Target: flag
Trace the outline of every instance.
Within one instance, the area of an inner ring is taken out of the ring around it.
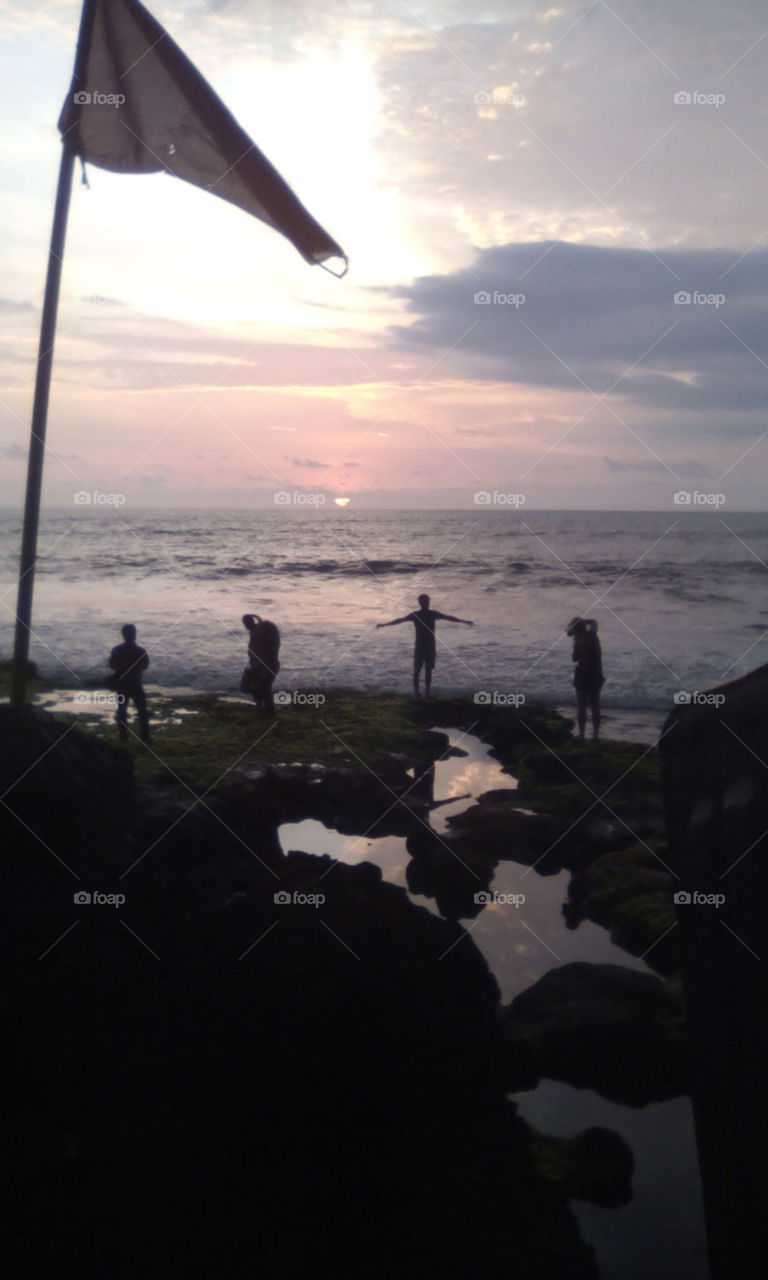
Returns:
[[[167,172],[232,203],[283,233],[310,264],[321,263],[331,257],[347,258],[339,246],[314,219],[172,38],[138,0],[92,0],[92,20],[81,36],[81,73],[75,75],[58,124],[69,145],[86,162],[119,173]]]

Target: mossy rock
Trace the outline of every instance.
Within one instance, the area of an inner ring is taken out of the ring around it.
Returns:
[[[570,1138],[555,1137],[532,1130],[531,1143],[536,1171],[548,1181],[556,1185],[565,1197],[581,1200],[606,1208],[616,1208],[628,1204],[633,1194],[631,1181],[634,1168],[634,1157],[627,1143],[614,1131],[599,1127],[591,1127]]]
[[[649,845],[635,844],[621,851],[613,851],[598,858],[586,869],[572,878],[569,888],[569,902],[564,910],[569,924],[574,927],[585,918],[609,929],[614,943],[634,955],[644,957],[649,966],[666,975],[678,971],[681,964],[681,940],[674,927],[677,921],[673,898],[676,882],[666,868],[666,847],[661,837],[657,837]]]
[[[409,762],[440,755],[447,745],[446,736],[428,731],[412,718],[412,703],[404,697],[337,692],[328,694],[324,704],[318,707],[289,705],[279,708],[274,718],[262,717],[250,703],[218,699],[215,695],[181,698],[148,699],[152,724],[152,741],[148,747],[132,734],[125,749],[134,756],[137,779],[158,781],[167,774],[193,784],[212,784],[228,771],[258,771],[268,766],[314,763],[326,767],[364,767],[377,772],[386,760],[396,756]],[[112,724],[100,722],[90,730],[100,737],[113,741],[117,732]]]

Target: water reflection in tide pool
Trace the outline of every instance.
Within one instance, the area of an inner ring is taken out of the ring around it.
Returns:
[[[584,1239],[594,1247],[601,1280],[646,1280],[650,1276],[686,1275],[701,1280],[707,1276],[702,1199],[690,1100],[687,1096],[637,1109],[611,1103],[589,1090],[544,1080],[538,1088],[514,1096],[522,1116],[538,1129],[554,1135],[571,1136],[592,1125],[613,1129],[626,1140],[635,1155],[634,1198],[622,1209],[605,1209],[572,1201]],[[560,910],[567,897],[569,872],[545,877],[517,862],[497,863],[490,889],[498,895],[525,895],[525,902],[517,906],[497,901],[486,905],[477,917],[464,919],[464,927],[488,962],[505,1004],[555,967],[576,961],[616,965],[650,972],[646,964],[613,945],[607,931],[585,920],[576,930],[567,930]],[[468,755],[436,763],[432,828],[439,833],[448,831],[447,818],[472,804],[479,794],[497,788],[516,788],[516,782],[488,753],[488,748],[476,738],[450,730],[449,739]],[[369,861],[379,866],[386,881],[407,888],[406,870],[411,860],[404,837],[367,838],[341,835],[312,819],[280,827],[282,849],[330,855],[349,865]],[[434,900],[409,891],[413,903],[438,914]]]
[[[601,1280],[647,1280],[651,1277],[685,1276],[690,1280],[704,1280],[708,1277],[700,1180],[690,1098],[681,1097],[635,1109],[606,1101],[592,1092],[545,1079],[536,1090],[515,1096],[522,1116],[533,1126],[551,1135],[569,1137],[591,1126],[607,1127],[619,1133],[632,1149],[635,1160],[632,1200],[620,1209],[607,1209],[572,1200],[571,1204],[584,1238],[595,1247]]]
[[[490,889],[498,895],[526,899],[518,906],[500,901],[491,902],[472,918],[466,918],[465,926],[496,978],[504,1004],[554,967],[576,961],[617,964],[648,971],[646,964],[614,946],[605,930],[585,920],[576,931],[566,929],[561,909],[567,898],[569,872],[545,877],[517,862],[506,861],[498,863]],[[431,825],[439,834],[449,830],[447,818],[469,807],[481,793],[498,788],[515,789],[517,783],[488,753],[488,748],[474,736],[448,731],[450,742],[468,755],[438,761],[435,767],[434,799],[439,806],[431,814]],[[379,866],[386,881],[407,888],[406,870],[411,860],[404,837],[390,836],[378,838],[347,836],[324,827],[320,822],[310,819],[280,826],[280,840],[284,851],[299,850],[314,854],[328,854],[349,865],[367,861]],[[439,915],[434,899],[408,891],[413,902]]]

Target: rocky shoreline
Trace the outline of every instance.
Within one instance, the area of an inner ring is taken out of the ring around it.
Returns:
[[[18,1117],[23,1147],[22,1275],[33,1275],[52,1239],[61,1275],[251,1276],[256,1262],[273,1276],[307,1274],[331,1265],[340,1276],[445,1274],[587,1280],[598,1275],[591,1249],[580,1240],[569,1199],[619,1206],[631,1196],[632,1155],[617,1134],[592,1129],[567,1142],[534,1132],[508,1098],[550,1077],[636,1107],[686,1091],[688,1077],[672,900],[655,752],[626,744],[573,742],[568,721],[542,706],[517,711],[450,699],[423,704],[337,693],[317,713],[293,708],[270,731],[246,705],[207,698],[180,706],[151,746],[114,747],[111,727],[0,706],[0,778],[7,796],[0,820],[13,853],[6,866],[20,979],[13,990],[22,1068]],[[474,896],[509,858],[543,873],[571,872],[567,921],[594,920],[657,974],[603,965],[561,965],[503,1009],[495,979],[460,922],[483,911]],[[349,835],[404,835],[419,890],[435,898],[443,919],[420,908],[370,864],[354,866],[280,847],[278,827],[308,817]],[[510,774],[510,787],[482,794],[439,835],[430,827],[430,764],[446,750],[449,726],[477,734]],[[124,894],[119,913],[72,901],[75,893]],[[76,1224],[87,1224],[91,1253],[78,1255]]]

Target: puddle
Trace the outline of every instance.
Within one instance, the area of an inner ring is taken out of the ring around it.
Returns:
[[[621,1135],[634,1152],[633,1197],[628,1204],[615,1210],[572,1200],[571,1207],[580,1224],[581,1234],[595,1249],[601,1280],[644,1280],[653,1275],[685,1275],[704,1278],[708,1273],[700,1179],[691,1102],[687,1096],[635,1109],[606,1101],[590,1090],[578,1090],[566,1084],[545,1080],[535,1091],[514,1095],[522,1117],[541,1131],[558,1136],[571,1136],[591,1126],[608,1127]]]
[[[489,892],[498,896],[477,915],[460,917],[498,982],[504,1004],[556,966],[577,961],[618,964],[650,973],[649,966],[616,947],[605,930],[586,920],[575,931],[567,928],[560,909],[567,898],[570,872],[544,877],[517,862],[498,862]],[[284,851],[298,850],[317,855],[327,854],[349,865],[369,861],[380,867],[385,881],[406,888],[413,903],[439,915],[434,899],[411,891],[407,881],[407,869],[412,862],[404,837],[390,836],[375,838],[344,835],[311,818],[299,822],[282,824],[278,833]],[[436,807],[430,815],[432,829],[443,835],[448,829],[448,818],[470,807],[483,792],[501,788],[515,790],[518,782],[488,755],[488,747],[475,737],[448,730],[449,742],[467,755],[436,761],[433,794]]]
[[[80,716],[86,721],[95,721],[100,724],[114,724],[116,709],[116,694],[107,690],[55,689],[34,695],[33,703],[47,712]],[[150,686],[145,686],[150,714],[151,728],[157,729],[180,724],[186,719],[199,715],[200,710],[175,705],[171,698],[160,695]],[[128,713],[129,723],[135,716],[135,708],[129,703]]]

